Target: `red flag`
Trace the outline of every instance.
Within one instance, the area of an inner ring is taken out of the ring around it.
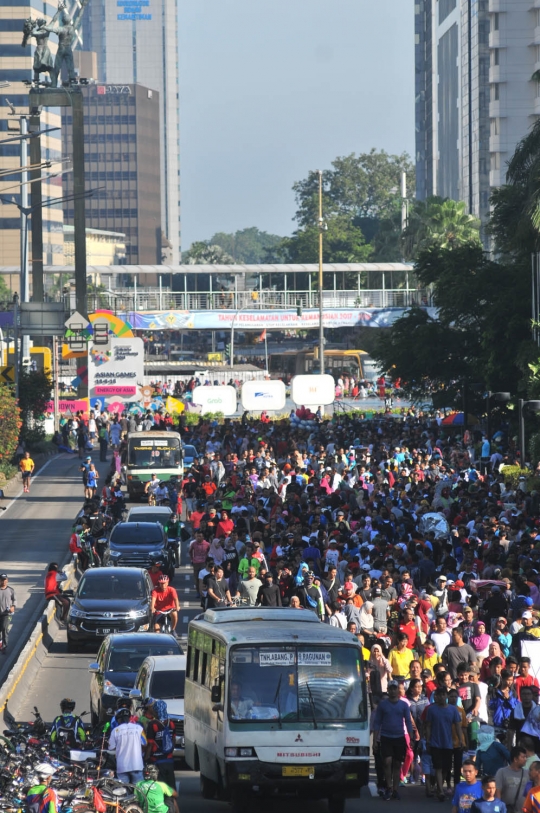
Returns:
[[[260,335],[259,338],[259,342],[264,342],[266,339],[266,329],[264,329]]]

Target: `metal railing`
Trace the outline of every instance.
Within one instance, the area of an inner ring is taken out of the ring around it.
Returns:
[[[300,307],[307,309],[315,309],[319,307],[319,296],[317,291],[249,291],[227,292],[174,292],[166,290],[138,288],[136,292],[132,289],[127,291],[88,293],[88,307],[90,311],[100,308],[106,308],[119,313],[130,311],[165,311],[169,310],[192,311],[223,310],[262,310],[270,308],[294,309]],[[341,308],[406,308],[414,306],[431,306],[431,292],[427,290],[404,289],[346,290],[331,290],[323,292],[323,305],[324,309]]]

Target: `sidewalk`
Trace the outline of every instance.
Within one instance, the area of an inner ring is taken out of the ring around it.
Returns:
[[[43,586],[48,563],[55,561],[63,565],[69,558],[68,544],[73,520],[83,503],[84,497],[79,458],[75,455],[62,454],[47,461],[32,482],[30,493],[21,495],[7,510],[0,513],[0,572],[8,573],[9,585],[15,589],[17,605],[10,634],[7,655],[0,655],[0,685],[5,678],[45,605]],[[100,489],[108,466],[104,464],[98,464],[101,477]],[[17,490],[10,489],[11,498],[23,490],[20,482]]]

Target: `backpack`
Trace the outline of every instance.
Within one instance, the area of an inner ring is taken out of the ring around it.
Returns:
[[[166,723],[156,722],[159,727],[160,728],[154,729],[155,739],[159,749],[159,755],[168,756],[174,751],[174,743],[173,732],[170,726],[170,722],[169,719]],[[158,738],[159,733],[161,733],[161,737]]]
[[[30,794],[30,793],[26,796],[25,801],[25,809],[26,813],[41,813],[44,805],[44,799],[48,789],[46,786],[42,791]]]

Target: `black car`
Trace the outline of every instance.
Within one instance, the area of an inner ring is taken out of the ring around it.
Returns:
[[[175,569],[174,551],[169,545],[166,532],[160,522],[120,522],[112,529],[107,546],[104,553],[103,564],[117,566],[149,568],[155,559],[160,559],[163,565],[161,570],[168,575],[170,580],[174,577]]]
[[[172,635],[138,632],[140,633],[114,634],[108,635],[101,645],[95,663],[89,664],[89,670],[92,674],[90,686],[90,708],[93,725],[106,720],[114,713],[119,698],[128,696],[135,683],[140,666],[148,656],[178,655],[183,653],[182,647]]]
[[[87,570],[82,577],[70,608],[67,624],[67,641],[69,650],[75,650],[79,644],[99,641],[109,633],[124,632],[149,631],[151,622],[150,603],[153,586],[147,571],[140,568],[128,568],[107,567]]]

